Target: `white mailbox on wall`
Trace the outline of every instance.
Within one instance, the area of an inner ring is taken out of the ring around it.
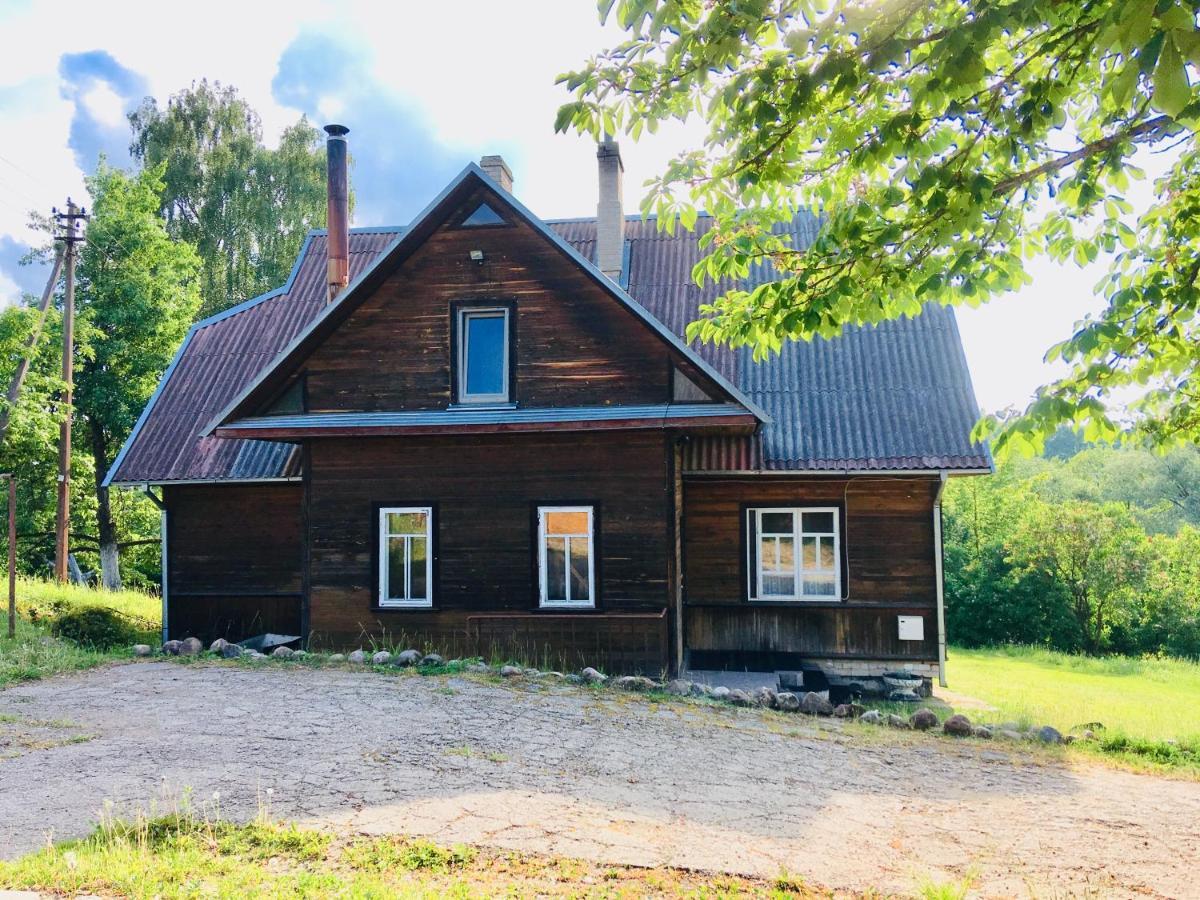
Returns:
[[[924,641],[924,616],[897,615],[898,625],[898,637],[901,640],[912,641]]]

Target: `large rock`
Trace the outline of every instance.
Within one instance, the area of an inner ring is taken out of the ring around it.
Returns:
[[[992,729],[984,725],[975,725],[972,729],[972,735],[977,738],[984,739],[991,739],[993,735]]]
[[[480,662],[476,662],[467,665],[465,671],[474,674],[490,674],[491,670],[491,667],[485,663]]]
[[[764,708],[773,708],[775,704],[776,693],[773,689],[764,686],[757,689],[751,694],[755,705]]]
[[[621,676],[613,681],[613,686],[624,690],[640,692],[648,691],[653,689],[657,686],[654,681],[644,676]]]
[[[689,681],[681,679],[673,679],[667,684],[665,689],[667,693],[676,696],[688,696],[692,693],[693,683]]]
[[[585,682],[592,684],[601,684],[607,681],[607,676],[592,667],[585,667],[580,673]]]
[[[331,663],[340,663],[345,661],[346,659],[345,655],[341,653],[334,653],[328,657],[327,661]]]
[[[1025,740],[1025,734],[1011,729],[1001,728],[993,732],[994,737],[1003,740],[1017,742]]]
[[[235,643],[226,643],[220,652],[222,657],[228,659],[233,659],[242,656],[244,652],[244,648]]]
[[[372,664],[378,666],[387,665],[392,658],[392,654],[386,650],[381,650],[374,653],[371,659]]]
[[[691,682],[691,695],[695,697],[707,697],[711,695],[711,688],[709,685],[699,682]]]
[[[392,660],[392,665],[407,667],[415,666],[421,663],[424,656],[420,651],[413,649],[406,649],[395,656]]]
[[[945,720],[942,727],[944,733],[950,735],[958,737],[967,737],[972,736],[973,727],[968,717],[961,714],[954,714]]]
[[[300,649],[294,651],[293,655],[293,659],[301,660],[307,658],[308,654],[306,650]]]
[[[922,708],[915,711],[909,718],[909,723],[914,730],[925,731],[932,729],[938,725],[938,719],[935,713],[926,708]]]
[[[512,665],[505,665],[500,668],[499,673],[503,678],[509,678],[522,677],[524,674],[523,668]]]
[[[218,638],[212,642],[209,647],[209,652],[220,655],[229,642],[223,638]]]
[[[152,648],[146,644],[135,644],[132,649],[134,657],[149,657],[152,653]]]
[[[910,729],[910,726],[908,720],[901,716],[896,714],[888,714],[886,718],[886,724],[890,727],[902,730]]]
[[[808,692],[801,698],[800,705],[800,711],[810,715],[830,716],[833,714],[834,708],[828,699],[817,693],[813,692]]]
[[[864,707],[854,703],[845,703],[835,706],[833,713],[834,717],[856,719],[860,717],[864,714]]]
[[[179,647],[178,655],[194,656],[199,655],[203,650],[203,644],[199,639],[193,636],[189,636],[182,640]]]
[[[1063,736],[1059,731],[1051,726],[1047,725],[1040,728],[1037,732],[1037,739],[1044,743],[1051,744],[1059,744],[1063,742]]]
[[[718,686],[713,688],[709,696],[713,699],[723,701],[729,699],[731,692],[729,688],[725,686]]]
[[[290,648],[286,646],[278,646],[272,651],[271,656],[278,659],[291,659],[294,655],[294,651]]]
[[[424,667],[439,667],[445,665],[445,660],[440,654],[434,653],[430,653],[423,656],[417,665]]]
[[[366,656],[365,651],[361,649],[354,650],[347,657],[347,661],[352,664],[364,664],[366,660]]]
[[[755,705],[755,701],[751,694],[745,691],[738,689],[734,689],[730,691],[728,699],[733,705],[741,707],[749,707]]]
[[[793,692],[777,692],[775,699],[775,708],[782,711],[789,712],[795,712],[800,710],[801,706],[800,699]]]
[[[879,710],[872,709],[865,712],[859,717],[859,721],[868,724],[881,724],[883,720],[882,715]]]

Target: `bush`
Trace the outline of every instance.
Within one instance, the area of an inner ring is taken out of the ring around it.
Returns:
[[[96,649],[109,649],[136,643],[141,634],[135,627],[115,611],[98,607],[84,607],[60,613],[51,623],[51,631],[55,636],[79,645]]]

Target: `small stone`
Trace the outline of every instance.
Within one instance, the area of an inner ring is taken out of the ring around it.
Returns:
[[[307,657],[308,653],[301,649],[293,652],[292,659],[303,659]]]
[[[985,725],[975,725],[972,729],[972,736],[982,739],[991,739],[993,735],[992,729]]]
[[[162,653],[166,655],[179,655],[181,645],[181,641],[177,640],[169,640],[164,642],[161,649]]]
[[[937,726],[938,720],[937,715],[927,708],[923,708],[915,711],[909,718],[909,723],[914,730],[926,731]]]
[[[272,651],[271,656],[278,659],[289,659],[294,656],[294,652],[291,648],[284,646],[278,646]]]
[[[228,659],[234,659],[242,656],[245,651],[240,645],[233,643],[228,643],[221,649],[221,657]]]
[[[736,706],[743,707],[755,706],[755,701],[751,694],[739,689],[732,689],[727,700]]]
[[[753,692],[752,697],[755,705],[764,708],[773,708],[775,704],[776,692],[770,688],[764,686],[759,688]]]
[[[1095,732],[1089,729],[1085,729],[1080,736],[1084,740],[1091,740],[1095,739]]]
[[[1021,732],[1010,729],[1003,728],[994,730],[993,735],[998,739],[1010,741],[1022,741],[1026,738]]]
[[[532,667],[523,669],[523,674],[527,677],[532,678],[536,678],[540,677],[542,673],[537,669]]]
[[[443,657],[436,653],[429,653],[422,657],[418,664],[420,667],[439,667],[445,665],[445,661]]]
[[[388,651],[384,650],[380,650],[373,654],[371,661],[373,665],[380,666],[388,664],[392,658],[392,654]]]
[[[613,685],[618,688],[624,690],[642,692],[653,689],[656,685],[652,680],[644,676],[623,676],[614,680]]]
[[[481,663],[472,663],[467,666],[465,670],[469,673],[478,674],[488,674],[491,672],[491,668],[487,664]]]
[[[1063,743],[1068,745],[1076,743],[1078,739],[1077,735],[1071,734],[1067,734],[1063,739]]]
[[[267,658],[265,655],[255,650],[247,650],[244,655],[247,658],[252,661],[261,661]]]
[[[366,660],[366,656],[365,651],[361,649],[354,650],[347,657],[347,661],[352,664],[364,664]]]
[[[341,663],[346,660],[346,656],[341,653],[334,653],[328,657],[328,662],[333,663]]]
[[[871,724],[881,724],[882,720],[882,714],[877,710],[872,709],[865,712],[858,718],[860,722]]]
[[[523,676],[524,672],[522,668],[514,665],[505,665],[500,668],[499,673],[503,678],[513,678]]]
[[[789,712],[796,712],[801,708],[800,700],[793,692],[778,692],[775,698],[775,708],[782,711]]]
[[[575,685],[585,684],[584,677],[576,673],[570,673],[565,676],[565,682]]]
[[[590,667],[586,667],[579,673],[585,681],[590,684],[598,684],[603,683],[607,680],[606,676],[594,668]]]
[[[958,737],[968,737],[972,735],[972,724],[966,716],[961,714],[955,714],[946,719],[942,727],[944,733],[950,735]]]
[[[152,653],[152,648],[146,644],[138,644],[133,646],[133,653],[135,657],[149,657]]]
[[[708,685],[698,682],[692,682],[690,690],[691,695],[697,697],[708,697],[711,689]]]
[[[830,716],[833,712],[833,706],[826,698],[819,694],[814,692],[808,692],[801,698],[800,705],[800,711],[810,715]]]
[[[910,727],[908,720],[896,714],[888,714],[886,720],[887,725],[890,727],[903,730],[909,729]]]
[[[413,649],[406,649],[395,656],[392,660],[392,664],[398,666],[407,667],[416,666],[420,664],[424,656],[420,651]]]
[[[540,672],[538,677],[549,680],[560,681],[566,677],[563,672],[553,671],[548,671],[544,672]]]
[[[225,646],[227,646],[229,642],[223,638],[218,638],[211,643],[209,647],[209,653],[221,654]]]
[[[179,651],[179,655],[194,656],[199,655],[203,650],[203,644],[199,639],[193,636],[188,636],[180,642]]]
[[[712,699],[724,701],[728,699],[731,693],[730,689],[725,686],[717,686],[712,689],[709,695]]]
[[[693,683],[683,679],[673,679],[667,683],[665,689],[668,694],[675,696],[688,696],[692,693],[693,687]]]
[[[1047,744],[1059,744],[1063,742],[1063,736],[1059,731],[1051,726],[1047,725],[1039,729],[1036,734],[1038,740]]]

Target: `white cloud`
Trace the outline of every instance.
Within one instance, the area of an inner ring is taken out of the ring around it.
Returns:
[[[114,127],[120,126],[125,122],[124,101],[107,83],[97,83],[82,98],[86,108],[97,121],[107,126]]]

